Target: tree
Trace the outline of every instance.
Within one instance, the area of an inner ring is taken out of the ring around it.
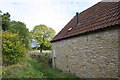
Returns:
[[[10,20],[10,15],[7,11],[7,13],[3,13],[5,14],[1,15],[2,21],[2,30],[5,30],[3,31],[8,30],[8,28]]]
[[[9,65],[10,64],[14,64],[19,62],[23,60],[22,59],[24,58],[26,52],[26,48],[25,47],[21,41],[18,34],[11,33],[10,31],[6,30],[7,31],[3,31],[2,40],[2,54],[3,64]]]
[[[42,53],[43,46],[48,46],[46,47],[50,46],[50,40],[54,37],[55,33],[54,29],[48,27],[44,25],[39,25],[35,26],[33,30],[31,32],[33,36],[32,37],[33,39],[37,41],[37,42],[40,47],[40,52]]]
[[[2,29],[2,17],[1,19],[2,15],[1,13],[2,13],[1,9],[0,11],[0,32]]]
[[[26,47],[27,48],[31,47],[29,45],[29,31],[26,26],[25,23],[18,21],[11,21],[10,19],[10,15],[7,11],[7,13],[0,14],[0,15],[2,19],[2,30],[4,31],[8,30],[12,32],[13,33],[15,33],[19,34],[20,39],[24,44]],[[0,12],[1,13],[2,13],[1,9]],[[0,26],[1,26],[1,25],[0,24]]]
[[[11,21],[9,25],[9,26],[8,30],[12,32],[13,33],[18,33],[21,40],[25,45],[27,49],[29,46],[29,31],[24,23],[19,21]]]

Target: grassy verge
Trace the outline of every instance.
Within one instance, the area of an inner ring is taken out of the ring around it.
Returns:
[[[68,73],[65,73],[60,70],[56,69],[53,69],[53,68],[49,66],[45,66],[44,62],[38,62],[37,60],[33,59],[28,56],[27,57],[22,63],[20,63],[15,65],[7,66],[3,66],[3,70],[2,74],[3,78],[76,78],[75,76]]]

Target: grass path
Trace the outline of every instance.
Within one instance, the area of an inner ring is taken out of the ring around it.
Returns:
[[[76,78],[75,76],[68,73],[65,73],[60,70],[56,69],[53,69],[53,68],[49,66],[45,66],[45,64],[41,62],[36,61],[38,60],[33,59],[28,56],[27,57],[23,62],[22,62],[18,64],[9,66],[5,66],[4,65],[2,74],[3,78]]]

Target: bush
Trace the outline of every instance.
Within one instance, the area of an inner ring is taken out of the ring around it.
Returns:
[[[9,31],[3,31],[2,40],[2,50],[3,60],[3,64],[7,65],[12,64],[14,64],[21,61],[25,55],[26,49],[25,50],[25,45],[21,42],[18,34],[14,34]]]

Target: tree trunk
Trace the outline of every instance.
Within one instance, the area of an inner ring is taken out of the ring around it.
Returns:
[[[43,45],[42,43],[40,46],[40,53],[42,53],[42,49]]]

